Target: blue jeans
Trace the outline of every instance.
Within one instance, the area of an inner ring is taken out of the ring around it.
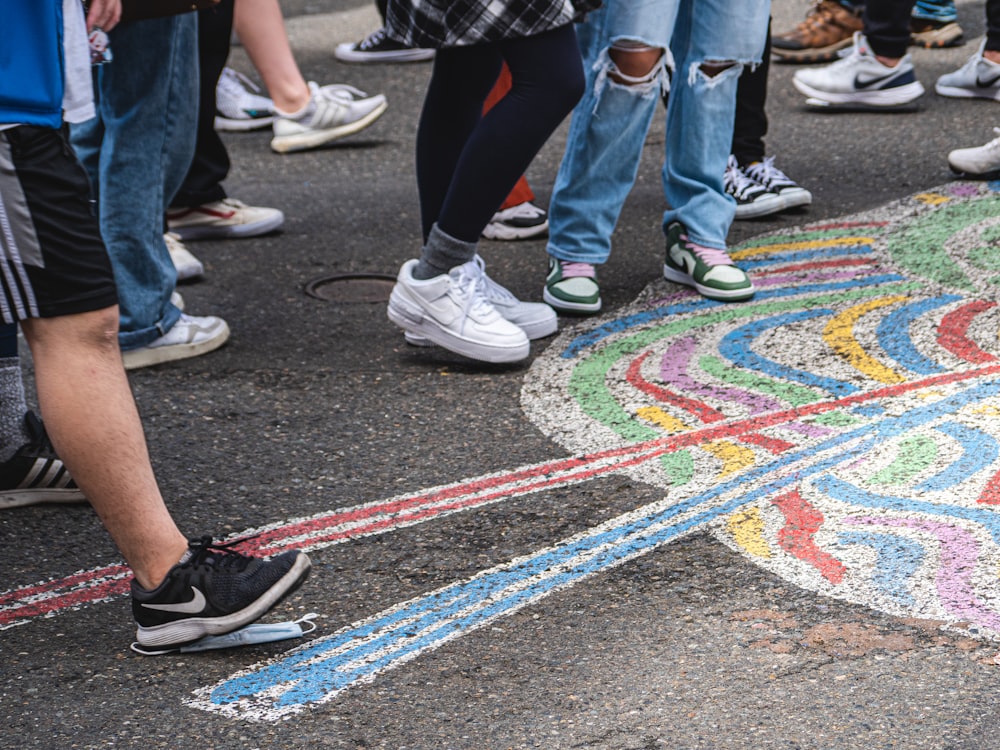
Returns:
[[[144,346],[166,333],[178,320],[181,312],[169,301],[176,284],[176,272],[163,239],[165,210],[184,179],[194,151],[197,117],[198,76],[197,59],[197,13],[131,22],[119,25],[109,33],[113,61],[95,70],[98,117],[71,127],[71,141],[89,176],[98,201],[100,228],[111,259],[120,300],[120,346],[125,350]]]
[[[737,81],[744,64],[760,63],[768,25],[771,0],[607,0],[577,28],[587,76],[585,93],[573,113],[566,149],[554,186],[550,209],[549,254],[561,260],[601,264],[610,256],[611,237],[624,202],[634,182],[648,129],[663,92],[670,90],[662,181],[669,209],[663,215],[663,225],[675,220],[684,223],[693,242],[723,250],[736,207],[722,185],[732,139]],[[623,39],[670,50],[648,82],[625,86],[608,77],[616,69],[607,50]],[[705,61],[735,63],[711,78],[699,69]],[[672,81],[668,80],[667,67],[673,70]]]

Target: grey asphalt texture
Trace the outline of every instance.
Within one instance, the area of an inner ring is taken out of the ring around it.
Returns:
[[[672,748],[993,748],[999,740],[997,647],[806,592],[752,565],[704,533],[697,533],[567,590],[280,723],[254,724],[185,707],[190,692],[291,647],[288,643],[151,660],[129,652],[134,626],[124,597],[0,632],[0,748],[590,748],[616,750]],[[377,21],[370,4],[345,0],[283,0],[293,45],[306,78],[386,93],[391,108],[372,128],[322,151],[282,156],[269,152],[267,132],[225,135],[234,163],[227,190],[247,203],[280,207],[288,217],[281,233],[251,240],[190,243],[207,268],[205,280],[181,287],[189,313],[224,316],[234,333],[225,348],[203,357],[130,374],[164,495],[184,533],[223,535],[567,455],[523,416],[518,397],[527,366],[483,366],[440,351],[409,348],[385,315],[384,303],[329,301],[305,294],[309,283],[345,273],[393,274],[420,247],[413,136],[430,65],[344,65],[331,56],[335,43],[361,38]],[[279,616],[321,612],[319,635],[553,542],[661,497],[663,490],[613,475],[314,552],[314,572],[305,586],[278,609]],[[948,182],[947,151],[990,140],[996,112],[993,102],[946,100],[928,92],[914,114],[821,114],[807,111],[789,82],[795,67],[772,66],[767,147],[781,168],[813,192],[811,208],[733,226],[732,244],[762,233],[867,209]],[[88,506],[22,508],[0,514],[0,590],[63,576],[121,559]],[[601,280],[607,314],[633,300],[660,271],[663,119],[657,118]],[[539,299],[545,271],[544,241],[482,244],[490,275],[526,299]],[[967,43],[957,49],[913,52],[924,86],[966,61],[984,30],[982,3],[958,3]],[[565,123],[533,163],[528,178],[545,206],[565,140]],[[775,30],[787,29],[804,15],[806,2],[782,0],[774,5]],[[232,65],[252,74],[244,52],[235,48]]]

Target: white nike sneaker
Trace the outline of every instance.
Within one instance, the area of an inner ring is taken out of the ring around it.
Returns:
[[[953,172],[961,176],[974,179],[992,180],[1000,177],[1000,128],[994,128],[994,132],[998,137],[982,146],[955,150],[951,151],[948,155],[948,163]]]
[[[477,254],[473,260],[482,268],[483,293],[487,299],[497,310],[503,318],[521,328],[529,340],[544,338],[558,332],[558,319],[554,310],[548,304],[521,301],[512,293],[489,277],[485,272],[485,263]],[[410,331],[405,331],[406,342],[415,346],[431,346],[432,342],[424,337]]]
[[[482,261],[474,260],[452,269],[449,273],[426,280],[414,279],[412,272],[418,261],[414,259],[402,265],[390,298],[387,312],[390,320],[405,330],[456,353],[481,361],[496,363],[516,362],[526,358],[530,351],[529,338],[522,329],[504,318],[487,297]]]
[[[935,85],[935,92],[942,96],[960,98],[980,98],[1000,101],[1000,64],[992,62],[983,56],[987,40],[984,40],[975,54],[959,69],[951,73],[940,76]]]
[[[827,66],[816,69],[800,69],[793,75],[793,86],[809,98],[809,103],[831,105],[858,105],[890,107],[911,103],[924,93],[924,88],[916,79],[911,56],[906,54],[895,67],[886,66],[877,60],[863,34],[856,32],[854,36],[854,46],[847,56]]]

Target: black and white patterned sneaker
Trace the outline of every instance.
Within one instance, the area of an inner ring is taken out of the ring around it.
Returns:
[[[770,191],[747,175],[737,162],[734,156],[730,155],[724,177],[724,187],[726,191],[736,202],[736,208],[735,219],[739,220],[757,218],[779,212],[785,208],[784,202],[778,194]]]
[[[41,421],[35,414],[29,411],[25,416],[25,425],[30,441],[19,448],[13,457],[0,465],[0,509],[11,508],[44,503],[62,503],[85,502],[86,498],[74,482],[64,464],[57,456]]]
[[[758,161],[743,167],[743,171],[748,177],[764,187],[769,191],[778,195],[782,200],[785,209],[809,205],[812,201],[812,196],[810,192],[796,183],[781,170],[774,165],[774,157],[765,157],[762,161]]]
[[[231,548],[245,540],[213,545],[211,536],[189,541],[189,551],[181,561],[171,569],[162,583],[154,590],[144,590],[134,579],[131,586],[133,615],[138,625],[136,640],[143,647],[164,647],[191,642],[208,635],[221,635],[242,628],[263,616],[284,597],[298,588],[308,575],[311,565],[309,558],[298,550],[289,551],[267,560],[239,554]]]
[[[385,28],[379,28],[359,42],[338,44],[334,51],[335,58],[343,62],[360,63],[386,63],[419,62],[434,59],[435,49],[409,47],[388,37]]]

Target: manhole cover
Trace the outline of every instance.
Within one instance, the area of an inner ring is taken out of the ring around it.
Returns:
[[[309,296],[335,303],[370,303],[387,302],[396,279],[394,275],[369,273],[359,273],[355,274],[340,274],[316,279],[306,284],[305,291]]]

